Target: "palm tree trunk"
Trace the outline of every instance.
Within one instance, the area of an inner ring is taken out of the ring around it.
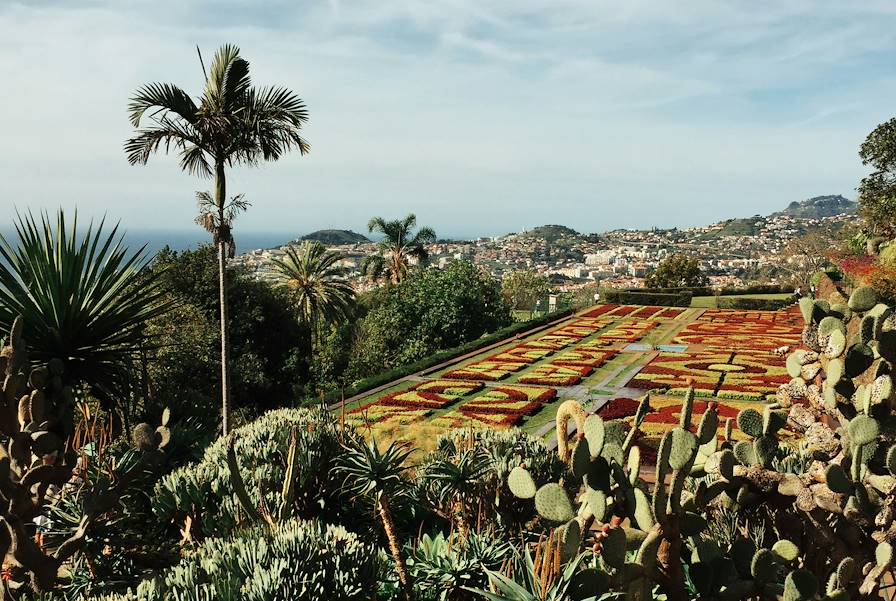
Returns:
[[[401,549],[396,529],[387,501],[383,497],[377,502],[377,507],[388,542],[391,554],[395,563],[395,569],[405,597],[405,601],[413,601],[413,590],[409,578],[406,563],[401,553]]]
[[[217,244],[218,248],[219,290],[220,313],[221,357],[222,421],[222,430],[224,436],[228,435],[230,430],[229,418],[230,410],[230,383],[228,315],[226,270],[228,246],[227,242],[222,236],[218,236]],[[226,195],[226,183],[223,163],[216,163],[216,179],[215,200],[218,210],[218,224],[219,230],[225,226],[224,217],[224,211]]]

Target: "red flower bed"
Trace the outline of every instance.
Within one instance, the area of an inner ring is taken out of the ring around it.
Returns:
[[[600,417],[605,420],[612,420],[634,416],[639,405],[639,401],[634,399],[626,398],[617,398],[610,401],[601,408],[597,412]]]
[[[626,305],[624,306],[620,306],[610,313],[611,315],[616,316],[625,316],[630,314],[639,308],[636,306]]]
[[[669,319],[674,319],[681,315],[684,311],[684,309],[667,308],[657,316],[658,318]]]
[[[845,274],[854,279],[863,280],[870,275],[875,268],[877,263],[877,257],[866,255],[860,256],[851,256],[844,259],[840,262],[840,266]]]
[[[633,315],[640,318],[647,318],[661,312],[663,309],[662,307],[650,306],[643,307]]]
[[[437,409],[445,407],[452,404],[457,401],[456,397],[443,395],[433,392],[413,390],[403,391],[390,394],[379,399],[377,403],[383,405],[400,407]]]
[[[586,313],[581,315],[581,317],[597,317],[610,312],[617,308],[619,305],[611,304],[606,304],[598,307]]]
[[[491,414],[495,415],[500,414],[526,416],[534,414],[544,406],[540,403],[536,402],[531,402],[517,408],[511,409],[501,406],[500,401],[496,401],[496,406],[491,407],[486,404],[463,405],[458,408],[460,412],[466,414]]]

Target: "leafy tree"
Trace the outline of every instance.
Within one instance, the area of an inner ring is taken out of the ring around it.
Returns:
[[[645,286],[649,288],[700,287],[708,285],[709,281],[707,276],[701,269],[698,259],[682,255],[672,255],[657,266],[656,270],[647,276]]]
[[[859,155],[865,165],[870,165],[873,171],[862,180],[858,189],[861,215],[873,234],[890,238],[896,236],[896,117],[877,126],[868,136],[860,148]]]
[[[498,282],[470,262],[457,261],[444,270],[430,269],[417,272],[396,286],[384,287],[371,294],[365,301],[373,304],[368,314],[359,322],[350,367],[353,377],[362,377],[417,360],[439,350],[453,347],[469,341],[509,324],[511,320],[510,310],[500,295]]]
[[[346,269],[337,264],[346,257],[340,253],[327,250],[321,243],[305,241],[298,248],[291,246],[287,249],[285,258],[273,260],[281,282],[286,288],[300,320],[313,334],[320,335],[325,325],[346,319],[351,309],[355,295],[353,286],[345,279]]]
[[[221,385],[214,375],[220,372],[220,355],[216,352],[218,305],[216,249],[208,244],[194,250],[176,252],[166,249],[159,253],[153,263],[153,271],[158,271],[178,309],[150,323],[150,331],[159,337],[159,348],[152,353],[149,364],[151,400],[156,405],[171,405],[175,410],[205,417],[213,411],[215,390]],[[233,406],[255,411],[287,404],[301,392],[297,389],[308,379],[308,330],[296,321],[294,310],[286,291],[250,277],[238,268],[228,267],[229,290],[228,303],[230,312],[242,316],[231,324]]]
[[[805,288],[809,287],[811,276],[830,264],[828,256],[834,244],[834,240],[823,232],[819,230],[813,230],[791,240],[783,250],[781,256],[783,261],[778,264],[783,270],[791,274],[796,284]]]
[[[502,295],[506,303],[514,310],[533,310],[539,300],[543,299],[551,293],[552,287],[548,279],[532,271],[524,270],[517,270],[506,276],[501,282]]]
[[[30,214],[19,219],[16,225],[19,243],[15,244],[0,236],[0,331],[9,331],[17,315],[24,317],[24,334],[32,361],[44,363],[54,358],[65,361],[65,375],[70,384],[87,384],[93,395],[107,404],[127,394],[130,386],[129,373],[140,347],[146,343],[145,322],[162,315],[172,307],[171,299],[165,297],[159,273],[146,273],[147,260],[142,250],[131,253],[124,247],[116,225],[111,231],[104,230],[104,223],[79,230],[76,213],[69,228],[60,209],[53,224],[45,214],[38,224]]]
[[[414,261],[421,265],[426,263],[428,255],[424,245],[436,241],[436,234],[431,227],[422,227],[414,234],[413,229],[416,225],[416,215],[410,214],[402,220],[385,221],[382,217],[374,217],[368,224],[368,231],[382,234],[384,238],[379,244],[379,254],[368,257],[362,265],[362,272],[375,280],[385,279],[392,284],[398,284],[407,276],[409,269]]]
[[[173,84],[153,83],[141,87],[132,98],[129,107],[131,124],[137,129],[148,112],[151,125],[137,131],[135,136],[126,141],[124,148],[130,164],[146,164],[153,153],[163,148],[166,153],[173,149],[179,152],[181,168],[188,173],[215,180],[214,194],[207,197],[213,210],[200,215],[203,225],[212,232],[218,251],[219,299],[221,330],[221,383],[223,430],[225,435],[229,430],[230,392],[230,347],[228,326],[226,264],[233,251],[232,222],[235,214],[246,207],[241,195],[228,201],[226,189],[226,167],[242,164],[253,166],[262,161],[274,161],[295,148],[303,155],[311,149],[299,132],[309,118],[304,102],[290,90],[279,87],[253,88],[250,77],[248,61],[240,57],[237,46],[224,45],[217,51],[205,76],[205,86],[197,104],[185,91]]]

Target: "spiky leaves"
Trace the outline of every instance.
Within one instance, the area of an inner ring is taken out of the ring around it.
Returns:
[[[347,270],[339,264],[345,257],[337,252],[329,251],[319,242],[306,241],[297,248],[293,246],[288,247],[284,258],[272,260],[278,271],[279,280],[288,290],[299,319],[314,331],[319,331],[323,325],[347,319],[353,303],[355,294],[353,286],[345,279]]]
[[[413,230],[416,226],[416,215],[410,214],[403,219],[386,221],[381,217],[373,217],[368,224],[369,232],[384,235],[379,245],[380,253],[367,258],[362,265],[362,272],[375,280],[384,279],[395,285],[405,278],[413,263],[424,264],[429,260],[425,245],[436,241],[436,234],[431,227],[422,227],[414,233]]]
[[[65,377],[72,383],[87,383],[96,397],[109,401],[124,393],[127,387],[127,370],[138,349],[147,340],[142,328],[146,322],[172,308],[159,283],[158,275],[146,270],[147,259],[142,249],[132,253],[124,246],[117,226],[107,231],[102,223],[79,231],[77,213],[69,226],[61,209],[53,223],[46,213],[38,223],[32,215],[20,216],[16,224],[17,245],[0,236],[0,330],[8,331],[17,315],[21,315],[25,325],[23,335],[29,346],[30,358],[36,363],[45,363],[54,358],[65,361]]]

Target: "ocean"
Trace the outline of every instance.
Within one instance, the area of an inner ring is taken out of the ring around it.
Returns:
[[[198,227],[193,230],[124,229],[124,242],[130,249],[135,250],[145,245],[147,254],[151,257],[166,246],[178,251],[190,249],[194,249],[202,244],[211,242],[210,236]],[[241,232],[237,229],[234,234],[238,254],[255,249],[278,247],[298,237],[297,233],[281,232],[263,232],[251,231]],[[0,226],[0,234],[15,246],[17,238],[14,226]]]

